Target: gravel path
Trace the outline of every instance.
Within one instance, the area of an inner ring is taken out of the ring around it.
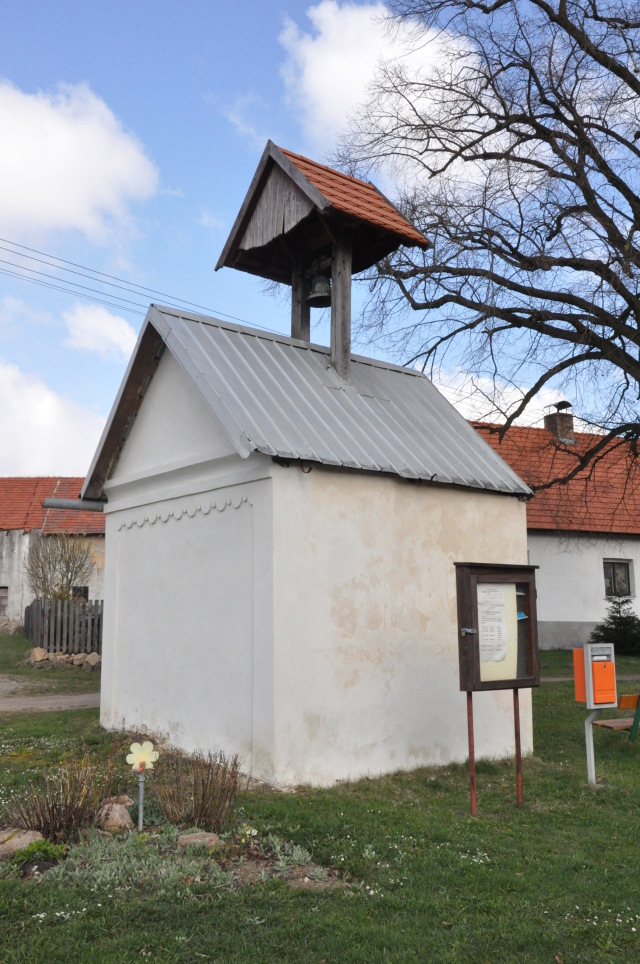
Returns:
[[[61,710],[98,707],[100,702],[100,693],[25,695],[21,693],[26,684],[21,681],[6,675],[0,675],[0,713],[28,711],[35,712],[57,711]]]
[[[42,712],[100,707],[100,693],[89,693],[87,694],[60,694],[33,696],[0,697],[0,713],[29,711],[27,712]]]
[[[25,684],[21,681],[7,675],[0,675],[0,699],[15,693],[23,688]]]

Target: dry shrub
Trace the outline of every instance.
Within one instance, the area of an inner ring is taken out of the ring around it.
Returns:
[[[226,829],[231,821],[239,788],[240,775],[237,755],[229,759],[221,752],[217,754],[200,754],[188,755],[175,751],[163,755],[161,763],[154,772],[154,790],[157,801],[166,820],[173,824],[194,825],[209,831],[218,832]]]
[[[44,775],[43,781],[30,784],[20,796],[14,798],[7,803],[2,818],[11,825],[21,829],[39,831],[46,839],[55,843],[72,839],[80,829],[93,825],[96,813],[102,800],[111,794],[114,777],[113,761],[99,766],[92,762],[86,753],[81,759],[71,761]]]

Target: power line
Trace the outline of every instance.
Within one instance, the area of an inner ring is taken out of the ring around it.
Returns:
[[[23,266],[16,265],[12,262],[5,259],[0,259],[0,264],[9,265],[16,268],[20,271],[26,271],[33,275],[37,275],[52,280],[60,280],[56,276],[30,268]],[[98,294],[103,294],[98,289],[92,288],[70,280],[64,279],[64,284]],[[145,306],[117,295],[111,297],[113,297],[127,304],[133,304],[140,308]],[[16,275],[16,277],[22,277],[26,280],[37,280],[23,275]],[[85,274],[84,277],[90,277]],[[72,290],[68,288],[64,290]]]
[[[109,307],[143,316],[146,314],[146,306],[140,306],[143,310],[138,311],[134,309],[119,305],[113,302],[102,299],[86,294],[72,292],[69,288],[45,282],[35,278],[29,278],[4,269],[0,268],[0,274],[5,275],[34,284],[51,289],[67,293],[72,293],[83,299],[102,304]]]
[[[59,262],[62,265],[72,265],[73,267],[109,280],[103,283],[111,285],[112,282],[120,282],[126,286],[125,290],[139,289],[138,291],[157,295],[171,299],[174,304],[177,302],[207,311],[211,310],[204,306],[189,301],[185,299],[177,298],[167,293],[136,284],[132,282],[128,282],[124,279],[88,267],[29,247],[0,237],[0,242],[11,245],[14,248],[19,248],[25,251],[40,255],[53,261]],[[18,251],[12,252],[18,256],[28,258],[32,260],[40,260],[31,257],[31,255],[24,255]],[[66,268],[60,268],[69,272],[72,269]]]
[[[104,286],[107,290],[103,292],[63,277],[38,270],[29,266],[2,259],[0,263],[15,268],[16,272],[0,268],[0,273],[27,282],[63,292],[125,312],[144,315],[148,306],[121,296],[111,289],[116,289],[138,297],[148,294],[161,297],[166,305],[180,309],[199,309],[209,315],[217,316],[268,332],[278,333],[276,329],[249,321],[243,318],[189,301],[149,287],[143,286],[89,267],[7,239],[0,238],[0,249],[14,256],[50,267],[55,270],[80,276]],[[34,275],[49,279],[44,281]]]
[[[36,258],[31,255],[26,255],[0,243],[0,250],[53,268],[59,268],[50,260],[46,260],[43,258]],[[88,268],[82,271],[78,271],[68,268],[61,268],[58,270],[63,270],[76,275],[93,280],[98,280],[93,275],[100,275],[101,273]],[[117,285],[109,282],[109,287],[116,288],[133,293],[132,287],[126,285]],[[16,265],[12,262],[1,262],[13,265],[22,270],[38,273],[35,269],[20,265]],[[74,282],[65,279],[65,283],[70,284],[77,284]],[[56,256],[49,256],[53,259]],[[104,284],[106,282],[98,282]]]

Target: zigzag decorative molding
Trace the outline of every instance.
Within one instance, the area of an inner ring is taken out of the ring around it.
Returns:
[[[214,510],[220,513],[224,512],[227,508],[238,509],[245,503],[252,505],[247,496],[240,496],[235,498],[228,498],[224,500],[213,500],[207,505],[199,504],[189,507],[182,507],[169,510],[159,510],[154,514],[146,514],[143,518],[129,520],[121,523],[118,527],[118,531],[135,527],[142,528],[145,524],[154,525],[159,521],[164,524],[171,519],[178,521],[185,515],[192,519],[198,514],[208,515]]]

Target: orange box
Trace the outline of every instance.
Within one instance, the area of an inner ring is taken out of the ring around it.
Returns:
[[[575,648],[573,653],[575,701],[581,703],[586,703],[586,684],[584,660],[584,652],[583,648]]]
[[[606,660],[602,661],[596,660],[592,660],[593,695],[595,704],[611,703],[615,703],[616,699],[616,691],[615,666],[614,662]]]

